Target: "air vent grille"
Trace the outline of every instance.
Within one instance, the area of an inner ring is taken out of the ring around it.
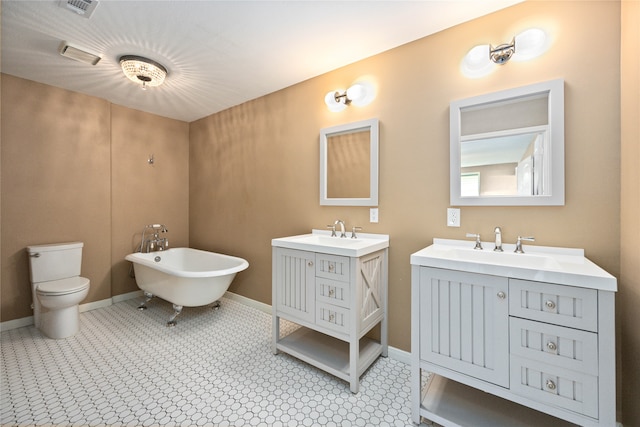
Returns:
[[[65,8],[74,12],[77,14],[86,18],[90,18],[97,6],[99,2],[96,0],[59,0],[59,7]]]

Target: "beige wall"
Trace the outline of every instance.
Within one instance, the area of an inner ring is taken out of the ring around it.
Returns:
[[[410,299],[410,253],[428,245],[434,237],[464,238],[465,232],[478,232],[490,240],[494,226],[502,226],[505,241],[514,242],[518,234],[535,235],[539,245],[583,247],[590,258],[612,273],[619,275],[620,147],[619,118],[620,105],[619,86],[620,5],[615,2],[528,2],[434,35],[192,123],[190,155],[190,241],[193,246],[229,252],[247,258],[252,266],[231,284],[234,291],[266,303],[271,303],[271,239],[324,227],[339,217],[349,225],[363,226],[365,231],[391,234],[390,262],[390,345],[409,351]],[[462,207],[462,228],[446,228],[446,209],[449,205],[449,104],[451,100],[555,78],[565,78],[566,126],[566,207]],[[369,208],[319,207],[319,128],[373,117],[380,118],[380,224],[368,223]],[[476,43],[506,41],[517,31],[538,24],[550,30],[555,41],[547,54],[529,63],[509,63],[484,79],[470,80],[460,75],[459,64],[466,51]],[[341,113],[329,113],[323,102],[324,94],[334,88],[347,86],[362,75],[370,75],[379,87],[376,100],[365,108],[350,107]]]
[[[2,169],[1,303],[1,321],[32,316],[28,261],[25,249],[26,245],[80,240],[84,242],[82,274],[91,280],[90,292],[85,302],[97,301],[137,289],[133,280],[128,277],[128,266],[122,259],[132,249],[144,224],[155,222],[166,223],[170,230],[169,237],[173,245],[188,245],[188,124],[112,105],[104,100],[9,76],[2,75]],[[157,161],[153,167],[147,164],[147,158],[153,153]]]
[[[623,422],[625,426],[637,425],[640,419],[640,407],[638,403],[640,392],[640,324],[640,253],[639,245],[640,239],[640,60],[640,1],[622,1],[622,36],[621,99],[622,103],[621,126],[622,177],[621,188],[621,256],[620,289],[618,297],[618,328],[621,332],[621,362],[622,367],[621,386]]]

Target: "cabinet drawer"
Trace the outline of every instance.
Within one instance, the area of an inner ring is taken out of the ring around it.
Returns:
[[[350,258],[343,256],[336,256],[325,254],[317,253],[315,266],[316,273],[316,277],[320,277],[345,282],[349,282],[350,276]]]
[[[511,363],[510,388],[512,392],[525,397],[554,406],[562,408],[598,419],[598,377],[569,370],[513,355],[511,355]]]
[[[510,294],[509,303],[509,315],[514,316],[590,331],[597,332],[597,291],[593,289],[528,281],[516,279],[509,279]]]
[[[316,301],[335,305],[347,308],[349,307],[350,299],[350,288],[348,283],[335,281],[333,280],[322,278],[316,278]]]
[[[509,321],[510,325],[510,350],[512,354],[556,366],[596,376],[598,375],[598,341],[596,333],[511,317]]]
[[[318,302],[316,305],[316,323],[318,326],[327,328],[337,332],[348,334],[349,332],[349,310],[345,308],[333,305]]]

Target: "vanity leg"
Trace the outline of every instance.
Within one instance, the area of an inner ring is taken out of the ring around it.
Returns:
[[[349,349],[350,357],[349,371],[350,385],[350,389],[353,394],[358,393],[359,389],[358,365],[359,355],[359,341],[356,335],[351,338]]]
[[[276,314],[272,315],[272,319],[273,323],[272,328],[273,333],[272,334],[272,351],[274,355],[278,354],[277,348],[276,346],[279,339],[280,333],[280,323],[279,318]]]

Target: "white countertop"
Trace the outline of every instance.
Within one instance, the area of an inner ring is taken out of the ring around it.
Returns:
[[[331,232],[327,230],[314,230],[309,234],[299,235],[272,239],[272,246],[309,251],[314,252],[353,257],[358,257],[384,249],[389,247],[389,235],[362,233],[357,233],[357,238],[353,239],[349,230],[346,238],[336,237],[331,237]]]
[[[493,242],[483,242],[484,250],[473,250],[475,242],[444,239],[434,239],[434,244],[412,254],[410,258],[412,265],[432,267],[543,282],[555,283],[587,288],[610,291],[617,291],[617,282],[616,278],[586,258],[582,249],[577,249],[523,245],[524,254],[514,254],[515,244],[503,244],[504,252],[493,252]]]

